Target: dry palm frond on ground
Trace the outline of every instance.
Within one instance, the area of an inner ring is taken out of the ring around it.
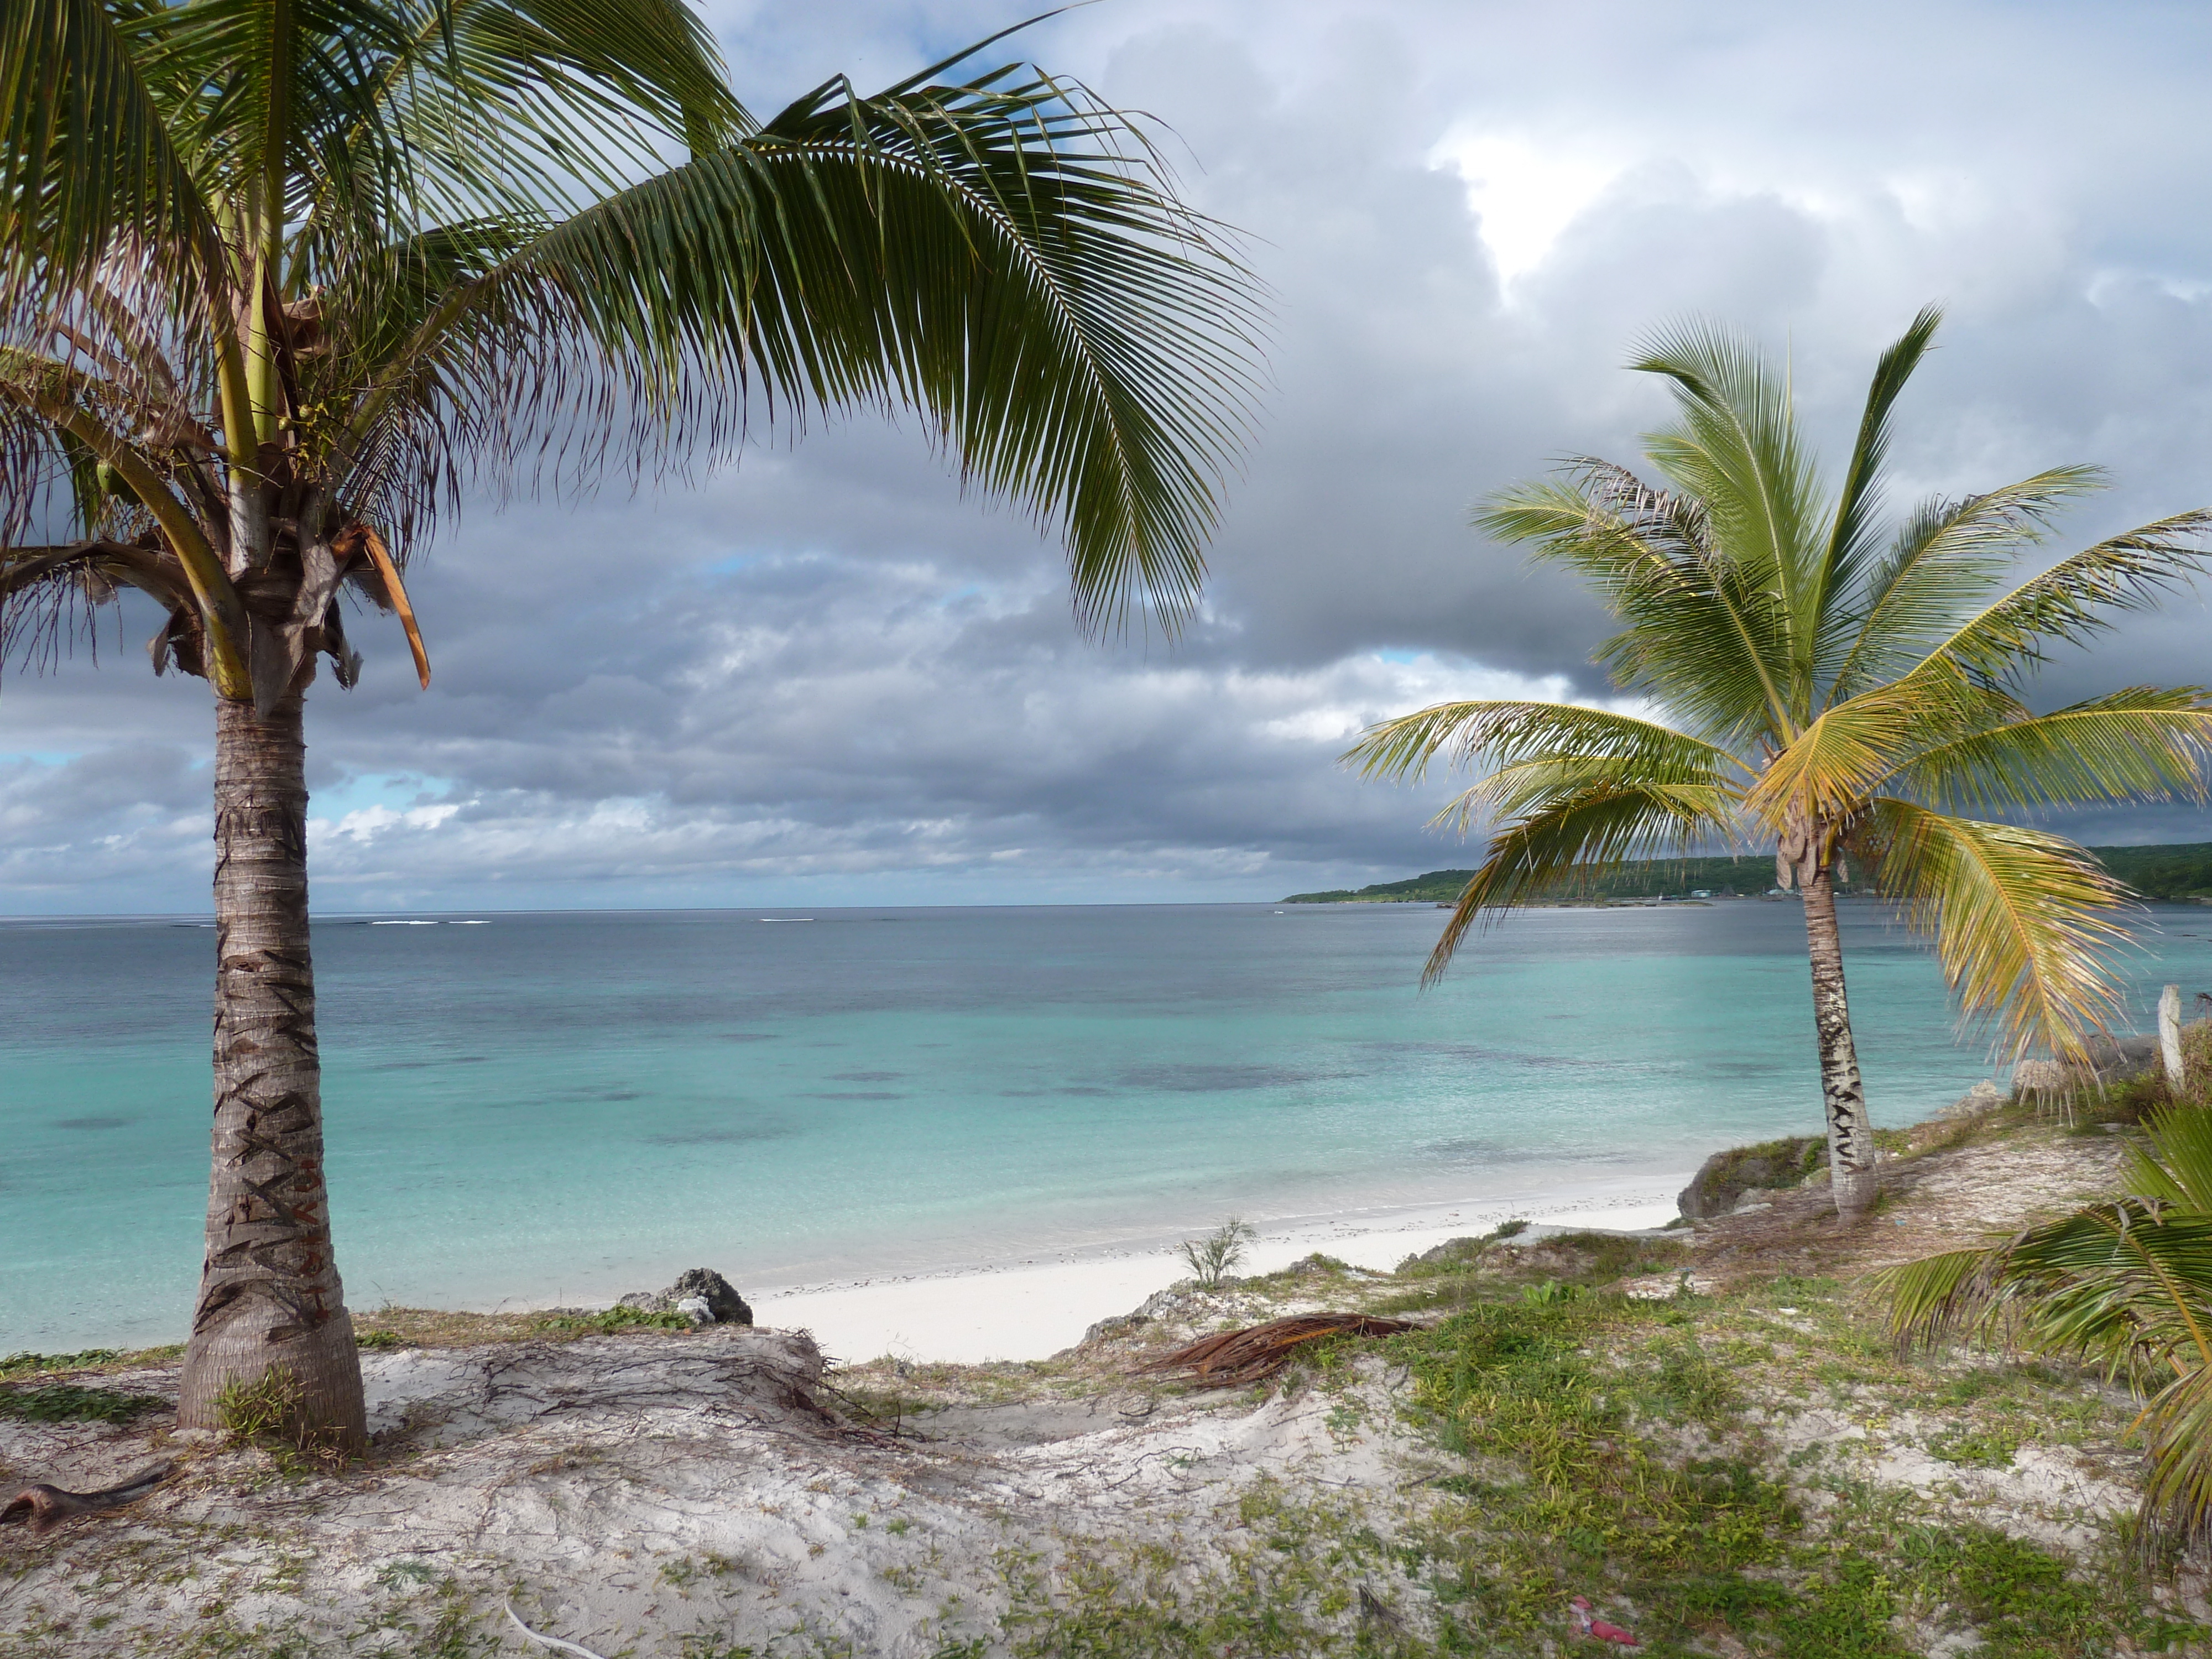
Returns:
[[[1137,1368],[1143,1374],[1168,1376],[1180,1374],[1204,1386],[1234,1386],[1264,1380],[1283,1369],[1297,1346],[1340,1333],[1369,1337],[1392,1336],[1416,1328],[1411,1321],[1355,1314],[1314,1314],[1288,1317],[1237,1330],[1215,1334],[1163,1354]]]

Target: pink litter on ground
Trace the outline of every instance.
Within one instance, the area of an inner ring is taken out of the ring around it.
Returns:
[[[1628,1631],[1607,1620],[1595,1617],[1591,1605],[1586,1597],[1576,1596],[1571,1605],[1571,1613],[1575,1634],[1626,1647],[1640,1647],[1640,1642]]]

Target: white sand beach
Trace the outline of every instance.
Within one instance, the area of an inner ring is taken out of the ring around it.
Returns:
[[[1077,1343],[1091,1323],[1133,1310],[1147,1297],[1190,1273],[1171,1241],[1115,1253],[1019,1259],[992,1267],[753,1291],[745,1288],[761,1326],[811,1331],[825,1354],[851,1364],[889,1355],[902,1360],[963,1364],[1042,1358]],[[1358,1267],[1388,1271],[1407,1256],[1521,1217],[1543,1228],[1633,1231],[1662,1226],[1678,1215],[1674,1194],[1689,1179],[1686,1170],[1500,1205],[1497,1200],[1384,1213],[1364,1212],[1262,1226],[1239,1272],[1265,1274],[1319,1250]]]

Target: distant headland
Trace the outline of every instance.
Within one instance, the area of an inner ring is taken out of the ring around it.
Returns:
[[[1645,860],[1628,863],[1605,876],[1560,893],[1563,899],[1600,900],[1759,895],[1774,886],[1772,860],[1764,855]],[[2162,902],[2212,902],[2212,842],[2185,844],[2088,848],[2107,870],[2144,897]],[[1279,902],[1287,903],[1388,902],[1449,903],[1457,900],[1474,870],[1438,870],[1398,881],[1358,888],[1291,895]],[[1843,894],[1864,890],[1862,884],[1844,879],[1837,884]]]

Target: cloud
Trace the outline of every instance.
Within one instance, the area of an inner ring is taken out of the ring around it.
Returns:
[[[1466,528],[1472,501],[1571,452],[1630,459],[1664,398],[1619,367],[1636,337],[1685,312],[1721,315],[1790,354],[1800,403],[1831,456],[1846,442],[1875,355],[1925,301],[1946,300],[1952,320],[1899,413],[1900,490],[1962,493],[2077,459],[2110,464],[2116,488],[2064,525],[2071,544],[2212,498],[2212,227],[2192,211],[2212,141],[2189,116],[2209,21],[2154,7],[1791,9],[1589,3],[1549,7],[1116,0],[1037,28],[1018,47],[1164,119],[1194,200],[1250,233],[1249,258],[1276,297],[1267,406],[1213,550],[1207,611],[1182,639],[1079,640],[1056,550],[1018,514],[963,495],[913,424],[860,419],[761,438],[738,466],[692,489],[468,514],[414,579],[437,678],[418,692],[390,623],[364,617],[368,675],[352,695],[319,684],[309,714],[318,904],[638,903],[1267,896],[1457,862],[1464,854],[1421,829],[1443,792],[1360,786],[1333,762],[1360,723],[1448,695],[1605,696],[1588,657],[1605,620],[1586,595]],[[147,677],[135,652],[152,618],[132,611],[122,648],[0,689],[0,909],[198,908],[207,890],[205,690]],[[762,110],[843,66],[879,83],[1016,17],[992,5],[773,8],[748,1],[712,10],[743,93]],[[2205,678],[2204,613],[2189,599],[2051,668],[2041,696]],[[2070,822],[2093,837],[2205,838],[2203,815],[2170,809]]]

